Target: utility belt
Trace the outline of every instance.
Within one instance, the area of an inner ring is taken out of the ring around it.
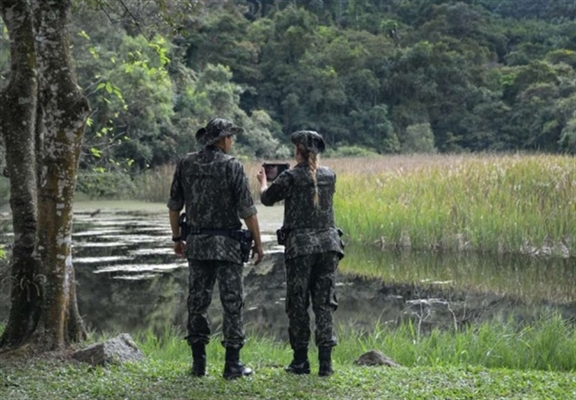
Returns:
[[[250,257],[250,253],[252,246],[253,238],[251,230],[237,229],[210,229],[198,228],[189,226],[186,220],[186,214],[182,213],[179,220],[181,238],[185,239],[189,235],[209,235],[216,236],[214,235],[227,236],[239,241],[241,253],[242,262],[248,262]]]
[[[295,228],[291,229],[283,227],[276,231],[277,239],[277,243],[280,245],[286,245],[287,238],[290,232],[295,231],[297,231],[303,229],[308,229],[306,228]],[[334,228],[337,230],[339,237],[342,237],[344,233],[340,228]]]

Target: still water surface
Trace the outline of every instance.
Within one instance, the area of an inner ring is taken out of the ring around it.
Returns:
[[[422,332],[434,327],[445,328],[489,321],[499,322],[511,318],[520,321],[529,321],[558,312],[568,319],[576,321],[576,259],[537,259],[510,257],[490,257],[472,254],[452,255],[382,251],[368,246],[348,246],[338,277],[337,292],[339,306],[334,319],[342,329],[370,332],[377,324],[394,324],[411,319]],[[115,206],[113,202],[77,207],[73,238],[73,259],[77,278],[79,307],[89,330],[112,332],[131,332],[151,328],[159,334],[172,325],[183,331],[186,325],[187,262],[173,254],[167,209],[162,205],[139,207]],[[274,232],[281,224],[283,208],[279,206],[260,210],[259,215],[265,248],[265,260],[257,268],[250,263],[245,265],[245,323],[248,331],[281,339],[287,337],[287,319],[284,312],[285,288],[282,248],[276,245]],[[216,284],[210,314],[213,331],[218,332],[221,326],[221,308]],[[0,320],[5,320],[9,310],[6,284],[0,295]]]

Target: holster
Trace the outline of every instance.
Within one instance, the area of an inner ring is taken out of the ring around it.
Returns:
[[[277,241],[278,244],[281,245],[286,245],[287,238],[289,231],[289,230],[283,227],[276,231]]]
[[[251,230],[245,230],[241,229],[241,230],[232,231],[233,235],[232,237],[239,241],[240,245],[241,255],[243,262],[248,262],[250,258],[250,252],[252,248],[253,236]]]
[[[185,242],[189,233],[189,227],[186,220],[186,215],[187,214],[183,213],[179,216],[180,237]]]

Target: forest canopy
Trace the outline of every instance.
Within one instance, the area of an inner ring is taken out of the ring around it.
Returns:
[[[245,128],[246,134],[238,138],[236,153],[249,158],[282,158],[290,156],[288,134],[299,129],[315,129],[324,135],[334,155],[381,153],[512,151],[576,153],[576,2],[561,0],[402,0],[214,1],[76,0],[73,12],[73,51],[79,82],[92,107],[85,138],[81,166],[83,170],[102,171],[121,170],[138,171],[172,162],[197,147],[192,134],[212,116],[228,117]],[[0,27],[0,88],[9,78],[9,40],[5,26]]]

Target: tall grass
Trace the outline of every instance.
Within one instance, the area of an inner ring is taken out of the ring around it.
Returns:
[[[459,331],[434,330],[428,335],[419,334],[417,328],[409,323],[396,327],[375,323],[374,329],[369,332],[342,326],[337,329],[339,343],[333,352],[336,365],[350,364],[362,354],[370,350],[379,350],[399,364],[407,367],[444,366],[480,366],[490,368],[506,368],[520,370],[576,371],[576,330],[558,315],[551,315],[532,325],[524,326],[511,320],[466,327]],[[148,331],[137,336],[140,347],[150,357],[160,360],[169,360],[175,363],[191,362],[191,352],[182,335],[174,331],[167,330],[160,338]],[[274,341],[268,338],[248,335],[248,340],[242,352],[242,358],[254,367],[265,365],[286,365],[291,360],[292,352],[287,343]],[[224,351],[217,334],[206,349],[211,364],[217,364],[220,368],[224,358]],[[315,346],[310,347],[311,362],[316,363],[317,353]],[[251,360],[257,360],[256,366]]]
[[[572,156],[537,155],[416,155],[412,156],[373,157],[362,159],[322,159],[320,163],[334,169],[338,177],[335,204],[337,223],[347,234],[347,240],[365,244],[372,243],[385,247],[408,247],[414,249],[461,251],[472,250],[501,253],[549,254],[565,257],[576,256],[576,159]],[[168,197],[174,166],[167,166],[155,171],[148,172],[137,180],[138,191],[137,198],[141,200],[165,202]],[[254,199],[259,199],[259,188],[256,176],[262,161],[244,162]]]
[[[406,366],[439,366],[472,365],[490,368],[506,368],[520,370],[576,371],[576,330],[558,315],[552,315],[530,326],[523,326],[511,320],[499,324],[494,321],[477,326],[469,326],[459,332],[434,330],[428,335],[419,335],[416,327],[410,324],[405,324],[397,328],[379,325],[369,334],[349,329],[340,339],[343,345],[338,347],[336,353],[341,361],[346,361],[358,354],[371,349],[378,349],[400,364]]]
[[[162,203],[167,203],[170,193],[170,189],[175,168],[175,165],[166,165],[159,168],[145,172],[134,179],[135,190],[134,191],[134,198],[137,200]]]
[[[335,204],[338,223],[348,234],[350,240],[365,243],[376,243],[382,246],[405,247],[416,249],[473,250],[506,253],[552,254],[566,257],[576,255],[576,161],[575,157],[541,155],[515,156],[497,156],[435,159],[427,165],[419,165],[413,168],[390,169],[364,174],[351,172],[339,175]]]

